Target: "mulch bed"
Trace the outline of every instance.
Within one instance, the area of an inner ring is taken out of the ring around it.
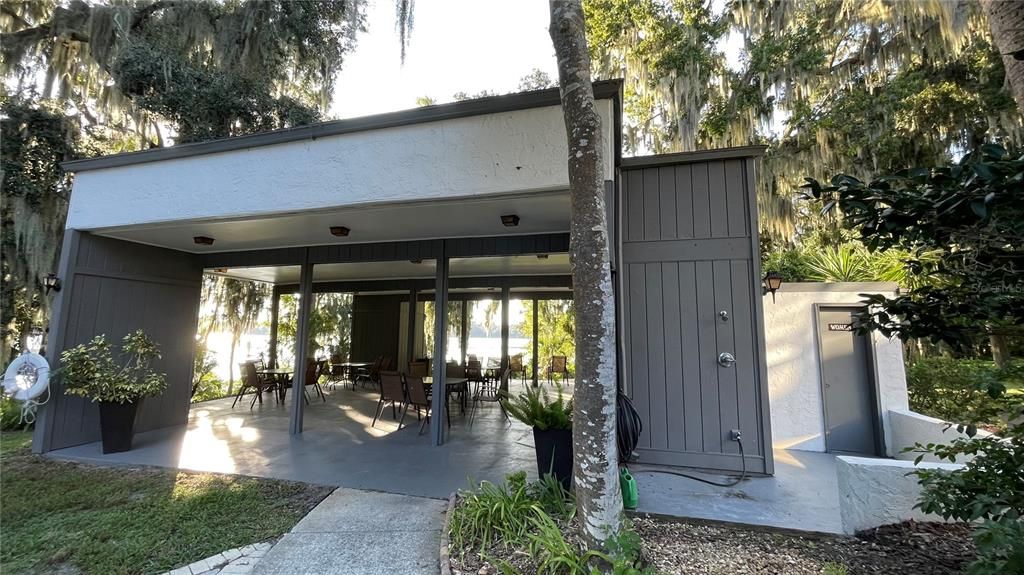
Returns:
[[[882,527],[850,537],[819,535],[796,535],[764,529],[753,529],[646,518],[634,518],[633,523],[643,542],[644,559],[661,574],[754,574],[819,575],[825,572],[842,572],[844,566],[847,574],[940,575],[961,573],[975,555],[969,525],[907,522]],[[483,561],[478,553],[467,553],[461,559],[457,550],[452,550],[452,574],[463,575],[500,572],[492,566],[500,560],[508,560],[525,575],[532,575],[536,572],[526,553],[494,546],[484,554],[492,561]]]

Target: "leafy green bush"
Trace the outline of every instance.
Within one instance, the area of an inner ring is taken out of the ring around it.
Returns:
[[[32,427],[22,422],[21,417],[21,403],[3,395],[0,399],[0,431],[13,431]]]
[[[126,335],[123,339],[121,349],[123,360],[120,365],[114,360],[110,344],[104,335],[97,336],[87,344],[82,344],[62,352],[59,375],[63,380],[66,394],[88,397],[95,401],[127,403],[143,397],[158,395],[166,388],[165,375],[149,368],[152,361],[161,357],[158,346],[148,338],[141,329]]]
[[[201,342],[196,343],[194,358],[191,402],[198,402],[221,398],[225,396],[225,389],[224,382],[215,375],[213,371],[217,364],[213,353]]]
[[[1000,415],[1024,399],[1016,390],[1024,388],[1024,362],[1013,362],[1004,370],[998,370],[992,361],[936,357],[920,359],[907,368],[907,380],[910,406],[913,410],[951,422],[994,427],[997,432],[1002,430]]]
[[[500,541],[506,545],[513,545],[524,540],[529,524],[529,517],[541,511],[541,507],[527,492],[526,472],[519,472],[508,476],[503,484],[497,485],[487,481],[481,482],[476,489],[461,493],[462,500],[459,506],[455,508],[450,522],[451,540],[455,548],[466,549],[477,547],[484,550],[493,542]]]
[[[642,566],[640,538],[628,520],[624,520],[621,532],[616,536],[606,540],[607,552],[592,550],[581,551],[567,541],[560,526],[548,516],[542,513],[530,519],[534,527],[528,535],[529,542],[528,549],[529,555],[537,562],[537,575],[600,575],[606,573],[614,575],[654,575],[654,568]],[[506,563],[501,566],[505,575],[514,575],[516,570]],[[604,564],[605,570],[599,569],[596,564]]]
[[[957,439],[947,445],[916,445],[914,449],[922,453],[917,462],[930,453],[941,460],[956,461],[958,456],[967,455],[974,456],[962,469],[950,472],[937,469],[918,469],[913,472],[923,488],[918,506],[924,511],[960,521],[979,522],[975,528],[974,538],[979,558],[968,567],[969,575],[989,575],[1024,572],[1024,467],[1024,408],[1018,408],[1009,418],[1004,438],[975,436],[970,429],[966,431],[970,437]]]
[[[582,550],[566,539],[563,532],[575,514],[575,503],[571,493],[564,490],[557,479],[547,476],[536,482],[527,483],[525,471],[508,475],[502,485],[484,481],[476,488],[460,493],[462,499],[453,512],[449,526],[452,549],[462,553],[474,549],[483,553],[495,543],[506,548],[525,549],[535,562],[537,575],[591,575],[599,573],[592,565],[594,560],[606,563],[614,575],[642,575],[654,572],[640,569],[640,537],[626,520],[621,534],[608,540],[606,552]],[[506,562],[498,562],[502,572],[508,575],[518,574],[517,570]]]
[[[564,399],[562,387],[557,385],[557,398],[552,401],[545,387],[527,387],[525,392],[511,398],[506,397],[501,400],[503,406],[508,414],[527,425],[541,430],[558,429],[572,429],[572,401]]]

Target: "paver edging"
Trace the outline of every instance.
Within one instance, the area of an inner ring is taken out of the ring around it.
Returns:
[[[166,572],[161,575],[193,575],[213,573],[219,573],[230,566],[241,563],[247,565],[253,565],[247,561],[258,562],[263,556],[276,542],[279,538],[272,538],[260,542],[226,550],[210,556],[176,568]]]
[[[449,535],[449,529],[456,502],[458,497],[457,492],[452,492],[449,497],[448,506],[446,511],[441,533],[440,542],[439,559],[440,575],[452,575],[450,566]]]

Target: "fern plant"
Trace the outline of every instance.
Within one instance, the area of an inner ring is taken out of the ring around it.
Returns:
[[[552,400],[546,388],[542,387],[531,388],[527,387],[526,391],[514,397],[504,397],[500,401],[508,414],[527,425],[542,430],[567,430],[572,428],[572,399],[565,400],[561,385],[556,385],[557,395],[556,399]]]

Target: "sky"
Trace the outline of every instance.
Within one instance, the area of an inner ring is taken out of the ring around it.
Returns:
[[[452,100],[453,94],[461,91],[471,95],[486,90],[501,93],[516,91],[520,79],[535,69],[544,70],[553,79],[558,77],[553,47],[548,32],[548,2],[540,0],[419,0],[415,2],[414,25],[405,63],[401,63],[399,38],[395,26],[394,0],[369,0],[367,15],[367,33],[359,35],[356,50],[344,61],[328,116],[336,118],[353,117],[416,107],[416,98],[428,96],[440,103]]]

